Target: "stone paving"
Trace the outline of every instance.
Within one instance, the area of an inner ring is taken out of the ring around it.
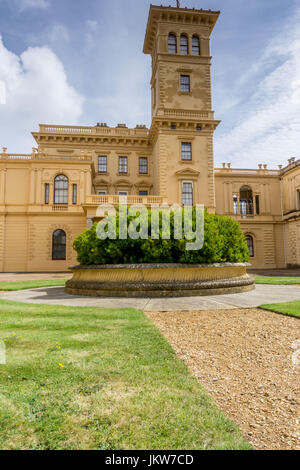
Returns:
[[[14,301],[30,303],[58,305],[79,306],[91,306],[107,308],[126,308],[130,307],[148,311],[208,310],[242,308],[256,307],[262,304],[300,300],[300,285],[256,285],[256,289],[252,291],[238,294],[232,294],[208,296],[172,298],[159,298],[155,299],[143,298],[108,298],[73,296],[65,293],[64,287],[47,287],[2,293],[0,298]]]

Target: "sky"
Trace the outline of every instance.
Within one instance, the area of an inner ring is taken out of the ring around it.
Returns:
[[[150,94],[151,57],[142,53],[150,1],[146,0],[0,0],[0,148],[6,146],[11,153],[28,153],[36,144],[30,133],[37,130],[39,123],[70,125],[94,125],[98,122],[106,122],[110,127],[125,122],[130,128],[140,124],[150,125],[151,117]],[[278,164],[286,164],[288,158],[300,156],[300,0],[181,0],[181,7],[221,10],[221,14],[211,37],[213,107],[216,117],[221,123],[215,132],[214,147],[216,168],[223,162],[231,162],[233,167],[254,168],[260,163],[267,164],[269,168],[276,168]],[[158,0],[157,4],[177,6],[175,0]]]

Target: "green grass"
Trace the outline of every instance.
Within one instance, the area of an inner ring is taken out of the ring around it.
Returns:
[[[256,284],[264,284],[285,285],[291,285],[300,284],[300,277],[291,277],[263,276],[255,276],[254,280]]]
[[[274,311],[274,312],[283,314],[300,318],[300,301],[295,301],[291,302],[278,303],[262,305],[258,308],[262,308],[262,309]]]
[[[26,281],[4,282],[0,282],[0,291],[11,291],[36,288],[42,287],[59,286],[64,286],[66,282],[67,279],[55,279],[53,280],[30,280]]]
[[[209,449],[251,449],[250,445],[242,436],[238,428],[218,410],[212,399],[189,372],[183,361],[179,360],[166,340],[142,312],[131,309],[109,309],[22,304],[8,301],[0,301],[0,338],[6,338],[7,365],[0,365],[0,449]]]

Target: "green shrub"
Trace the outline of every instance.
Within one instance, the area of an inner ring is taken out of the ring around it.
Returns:
[[[198,250],[186,250],[187,239],[183,238],[179,239],[174,238],[174,214],[171,213],[170,226],[170,239],[164,239],[164,234],[162,228],[162,212],[159,211],[159,239],[153,239],[149,236],[145,239],[139,238],[135,240],[130,238],[124,239],[119,239],[119,212],[116,216],[116,239],[108,239],[102,240],[97,237],[97,222],[92,228],[84,230],[74,241],[73,247],[77,252],[78,262],[82,265],[117,264],[152,263],[187,263],[191,264],[200,263],[245,262],[249,260],[249,253],[246,241],[240,227],[239,223],[229,217],[210,214],[205,211],[204,218],[204,243],[202,248]],[[150,211],[143,216],[148,227],[148,234],[151,234],[151,215]],[[195,229],[196,219],[196,209],[193,207],[193,229]],[[127,227],[136,218],[127,215]]]

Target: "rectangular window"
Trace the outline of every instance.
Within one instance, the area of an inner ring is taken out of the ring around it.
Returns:
[[[139,157],[139,173],[142,174],[148,174],[148,158],[146,157]]]
[[[107,191],[105,190],[98,190],[97,193],[97,195],[106,195],[107,193]]]
[[[77,184],[73,184],[72,199],[72,204],[77,204]]]
[[[191,182],[182,182],[182,205],[192,206],[193,204],[193,183]]]
[[[181,75],[180,78],[180,91],[183,92],[190,92],[190,76],[188,75]]]
[[[148,191],[142,190],[140,191],[139,192],[139,196],[147,196],[148,195]]]
[[[107,156],[98,156],[98,173],[106,173],[107,171]]]
[[[49,183],[46,183],[45,186],[45,204],[49,204]]]
[[[259,195],[256,195],[255,198],[256,214],[259,215],[260,213],[260,208],[259,199]]]
[[[236,216],[238,213],[238,199],[236,194],[234,194],[233,197],[233,211]]]
[[[188,161],[192,160],[192,147],[190,142],[182,142],[181,145],[181,159],[184,161]]]
[[[128,172],[128,161],[126,156],[120,156],[119,159],[119,173],[122,174],[127,174]]]
[[[127,196],[128,195],[128,191],[118,191],[118,195],[121,196]]]

